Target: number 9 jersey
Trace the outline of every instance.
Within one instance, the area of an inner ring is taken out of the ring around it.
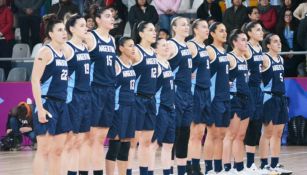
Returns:
[[[64,56],[64,54],[58,54],[50,45],[46,45],[51,51],[53,55],[51,60],[46,64],[45,70],[41,78],[41,96],[44,97],[52,97],[61,100],[66,101],[67,94],[67,90],[68,82],[67,84],[68,76],[68,69],[66,60]]]

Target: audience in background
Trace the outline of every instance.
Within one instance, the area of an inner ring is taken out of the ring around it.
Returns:
[[[222,13],[221,8],[217,2],[217,0],[204,0],[202,4],[201,4],[197,10],[197,17],[203,19],[208,20],[210,17],[210,19],[214,19],[215,21],[222,22]]]
[[[73,4],[71,0],[60,0],[59,3],[52,5],[52,6],[49,11],[49,13],[53,13],[57,15],[59,19],[63,20],[66,13],[70,13],[72,14],[79,13],[79,7],[74,4]]]
[[[241,27],[247,19],[247,8],[242,4],[242,0],[232,0],[232,2],[233,6],[227,9],[226,10],[224,14],[223,21],[224,25],[226,26],[227,32],[231,32],[234,29],[242,28]]]
[[[293,13],[294,17],[295,17],[299,20],[303,19],[305,16],[307,12],[307,0],[304,0],[304,3],[302,3],[297,7]]]
[[[260,14],[260,19],[262,23],[264,28],[269,31],[272,32],[274,32],[275,27],[277,23],[277,12],[275,8],[270,5],[269,0],[260,0],[259,3],[258,7]]]

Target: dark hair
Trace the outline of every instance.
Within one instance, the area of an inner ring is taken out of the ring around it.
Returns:
[[[66,26],[66,32],[67,30],[68,34],[72,36],[72,32],[70,31],[70,27],[74,27],[78,19],[82,19],[83,17],[80,15],[72,15],[74,16],[70,17],[66,23],[65,28]]]
[[[102,13],[103,13],[107,10],[111,9],[111,7],[103,7],[93,4],[95,5],[93,5],[89,8],[91,8],[90,12],[91,11],[89,15],[93,17],[96,27],[97,26],[99,25],[97,24],[95,19],[98,18],[100,18]]]
[[[145,28],[146,28],[148,24],[153,24],[150,22],[146,21],[142,21],[139,23],[135,23],[133,27],[133,29],[131,33],[131,38],[134,40],[135,44],[139,44],[141,42],[141,38],[139,34],[139,32],[143,32]]]
[[[269,51],[269,48],[266,46],[271,43],[271,38],[276,35],[278,35],[273,33],[268,33],[264,38],[262,42],[262,47],[264,50],[265,51]]]
[[[199,19],[194,20],[192,24],[191,23],[192,34],[195,35],[194,29],[198,27],[199,23],[203,21],[208,22],[206,20],[202,19],[199,18]]]
[[[139,9],[140,7],[139,3],[138,5],[138,0],[135,0],[135,4]],[[149,4],[147,0],[145,0],[145,2],[144,6],[147,7]]]
[[[151,47],[155,49],[156,49],[159,41],[165,38],[158,38],[155,43],[151,44]]]
[[[244,32],[239,29],[236,29],[232,30],[229,36],[228,41],[228,43],[233,49],[234,47],[233,41],[234,42],[235,40],[236,42],[240,34],[246,34]]]
[[[280,14],[282,15],[279,18],[278,22],[276,26],[276,33],[279,35],[284,35],[283,33],[286,25],[285,24],[285,19],[284,21],[285,15],[285,13],[289,11],[291,12],[292,18],[292,19],[289,26],[290,28],[290,30],[295,31],[297,30],[297,24],[293,16],[293,12],[289,9],[288,9],[284,11],[283,10]]]
[[[128,40],[132,40],[132,38],[131,37],[123,36],[124,37],[117,38],[116,41],[116,49],[117,47],[116,51],[118,55],[121,55],[122,54],[119,48],[121,47],[119,46],[124,46],[124,45]]]
[[[213,38],[211,34],[211,32],[215,32],[218,26],[224,23],[219,22],[216,22],[212,23],[209,27],[209,36],[207,40],[205,42],[206,45],[209,45],[213,43]]]
[[[51,38],[49,34],[49,32],[52,32],[55,25],[59,23],[63,23],[63,21],[57,18],[58,17],[54,14],[49,16],[48,16],[44,19],[46,23],[45,30],[45,36],[47,36],[50,40]]]
[[[162,27],[159,31],[159,33],[162,32],[167,33],[165,34],[170,35],[168,30],[163,28]]]
[[[88,19],[92,19],[94,18],[90,15],[88,14],[84,16],[84,17],[87,22]]]
[[[254,9],[258,10],[259,13],[259,11],[258,7],[254,6],[249,6],[251,7],[247,7],[247,14],[250,15],[253,13]]]

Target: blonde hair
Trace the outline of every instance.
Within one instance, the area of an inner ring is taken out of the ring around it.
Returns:
[[[177,21],[181,19],[185,19],[189,24],[189,22],[188,18],[180,16],[178,16],[172,19],[170,24],[171,26],[171,34],[173,38],[176,34],[173,28],[173,27],[177,25]]]

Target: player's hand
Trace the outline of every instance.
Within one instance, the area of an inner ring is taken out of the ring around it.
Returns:
[[[47,115],[48,112],[43,108],[40,110],[38,110],[38,119],[40,123],[47,123],[48,122]]]

